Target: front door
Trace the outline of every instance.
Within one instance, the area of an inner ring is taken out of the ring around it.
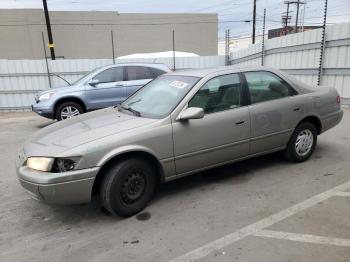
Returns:
[[[177,174],[182,174],[223,163],[231,161],[238,158],[246,156],[249,152],[250,125],[249,110],[243,101],[242,88],[243,88],[238,74],[229,74],[213,78],[206,83],[201,88],[188,103],[188,107],[198,107],[203,108],[205,115],[203,119],[193,119],[186,122],[174,121],[173,126],[174,151]]]
[[[126,85],[124,79],[124,71],[123,67],[120,66],[107,69],[99,73],[91,79],[99,82],[92,86],[87,83],[85,95],[87,103],[87,107],[90,109],[95,109],[107,107],[116,105],[122,102],[126,99]]]

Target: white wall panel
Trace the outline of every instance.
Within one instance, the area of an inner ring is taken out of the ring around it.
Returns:
[[[315,29],[307,32],[289,35],[277,38],[270,39],[265,41],[265,50],[264,65],[280,69],[289,69],[288,72],[308,84],[317,85],[317,74],[319,66],[320,56],[320,50],[322,34],[322,29]],[[343,23],[329,26],[326,29],[326,40],[327,42],[324,54],[323,63],[324,72],[326,72],[321,78],[321,84],[335,86],[343,98],[350,99],[350,23]],[[261,51],[257,52],[256,50],[261,47],[261,43],[249,46],[246,50],[241,50],[231,54],[231,62],[236,65],[259,64],[259,59],[261,62],[261,57],[256,58]],[[254,55],[253,58],[248,56]]]

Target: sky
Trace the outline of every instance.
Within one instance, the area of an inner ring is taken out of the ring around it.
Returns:
[[[250,35],[252,30],[252,23],[241,21],[252,20],[253,6],[253,0],[168,0],[47,0],[49,10],[72,11],[86,11],[90,10],[109,11],[117,11],[120,13],[218,13],[219,21],[219,39],[223,40],[225,30],[230,28],[230,33],[233,38],[241,37]],[[262,33],[263,10],[266,8],[266,29],[269,29],[281,27],[281,16],[286,10],[285,0],[257,0],[257,20],[256,29],[258,34]],[[328,0],[328,15],[327,22],[330,24],[348,21],[350,23],[350,0]],[[305,9],[305,25],[322,25],[324,9],[324,0],[300,0],[306,2]],[[42,0],[0,0],[0,8],[42,8]],[[292,19],[291,24],[295,24],[296,5],[291,5],[290,8]],[[304,10],[303,4],[300,10]]]

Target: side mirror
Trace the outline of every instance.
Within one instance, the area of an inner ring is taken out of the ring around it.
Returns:
[[[95,87],[98,83],[99,85],[99,80],[97,79],[91,79],[88,83],[89,85]]]
[[[186,109],[185,109],[177,119],[178,120],[183,121],[191,119],[200,119],[204,117],[204,110],[202,108],[194,107],[190,107]]]

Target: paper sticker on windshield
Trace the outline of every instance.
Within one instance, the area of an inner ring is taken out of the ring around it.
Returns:
[[[186,87],[186,86],[189,84],[181,81],[174,80],[176,81],[172,81],[169,85],[173,87],[182,89]]]

